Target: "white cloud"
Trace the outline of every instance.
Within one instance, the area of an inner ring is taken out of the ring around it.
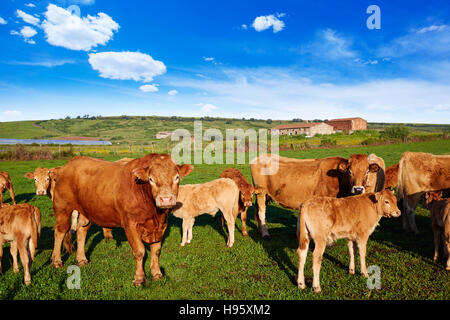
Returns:
[[[0,25],[4,25],[7,24],[7,21],[2,18],[1,16],[0,19]]]
[[[37,7],[32,3],[29,3],[25,4],[25,6],[30,7]]]
[[[245,24],[242,24],[241,27],[242,29],[247,30],[248,28],[249,27]]]
[[[23,37],[24,41],[30,44],[35,44],[35,41],[32,39],[31,38],[38,33],[37,32],[37,31],[31,27],[27,26],[25,26],[18,32],[14,30],[13,29],[10,33],[11,35],[15,35]]]
[[[166,72],[166,67],[163,62],[155,60],[149,55],[138,52],[130,52],[125,51],[121,52],[112,52],[90,53],[89,56],[89,62],[94,70],[99,71],[101,77],[105,78],[123,80],[130,80],[147,82],[151,82],[155,76],[161,75]]]
[[[176,90],[170,90],[168,93],[168,95],[173,96],[177,95],[178,93],[178,91]]]
[[[197,106],[201,106],[203,108],[201,108],[204,114],[205,113],[209,113],[214,110],[218,109],[215,105],[207,103],[208,104],[200,103],[198,104],[197,105]]]
[[[423,33],[433,31],[441,31],[448,27],[445,25],[440,25],[438,26],[436,25],[432,25],[428,27],[424,27],[418,30],[417,33]]]
[[[159,91],[159,90],[156,85],[143,85],[139,87],[140,90],[144,92],[155,92]]]
[[[259,32],[263,31],[270,28],[271,27],[273,27],[273,32],[276,33],[280,31],[285,27],[285,24],[282,20],[278,19],[282,17],[285,15],[284,13],[280,14],[276,13],[278,14],[273,14],[265,16],[260,16],[256,18],[255,19],[252,25],[255,30]]]
[[[205,61],[214,61],[214,57],[203,57]]]
[[[46,19],[42,22],[42,26],[46,35],[47,42],[54,46],[58,46],[73,50],[77,50],[88,51],[99,45],[104,45],[113,38],[113,33],[119,29],[119,25],[111,17],[104,13],[100,12],[95,16],[87,15],[87,17],[79,17],[62,8],[52,4],[49,4],[45,13]]]
[[[6,117],[11,118],[16,118],[21,116],[22,114],[22,112],[18,110],[7,110],[1,113]]]
[[[16,9],[16,15],[21,18],[24,22],[37,26],[40,24],[40,19],[26,13],[18,9],[17,11]]]
[[[339,34],[333,29],[327,29],[319,31],[317,34],[315,41],[300,48],[300,54],[309,54],[328,60],[336,60],[350,58],[355,58],[358,54],[350,48],[352,44],[351,40]]]
[[[38,66],[41,66],[51,68],[51,67],[60,66],[66,64],[74,64],[76,60],[63,59],[61,60],[51,60],[31,61],[13,61],[5,62],[5,63],[13,65]]]
[[[72,0],[71,2],[76,4],[85,5],[91,5],[95,3],[95,0]]]

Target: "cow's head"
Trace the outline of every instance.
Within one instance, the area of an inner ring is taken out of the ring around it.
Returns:
[[[157,207],[164,209],[173,208],[176,204],[180,179],[188,175],[194,168],[192,164],[177,165],[168,154],[158,154],[152,156],[149,161],[141,161],[139,166],[133,169],[133,175],[142,182],[150,184],[153,198]]]
[[[443,192],[441,191],[437,192],[426,192],[425,194],[426,206],[429,210],[432,202],[436,200],[437,201],[442,199],[442,196]]]
[[[262,190],[263,189],[259,187],[255,187],[251,185],[246,185],[244,186],[239,186],[240,192],[240,199],[244,206],[248,207],[252,206],[253,198],[253,194],[259,194]]]
[[[38,168],[33,172],[29,172],[25,174],[25,177],[29,179],[34,179],[35,182],[36,192],[37,195],[47,195],[47,191],[51,183],[51,177],[50,170],[46,168]]]
[[[349,159],[345,159],[340,162],[337,169],[343,173],[348,175],[350,186],[351,187],[350,192],[353,194],[361,194],[365,192],[365,185],[366,185],[369,172],[377,172],[380,170],[380,166],[376,163],[370,163],[367,155],[363,154],[353,154]]]
[[[385,217],[399,217],[401,214],[401,212],[397,205],[397,199],[393,191],[387,189],[383,189],[385,190],[379,192],[370,194],[371,199],[377,206],[377,212]]]

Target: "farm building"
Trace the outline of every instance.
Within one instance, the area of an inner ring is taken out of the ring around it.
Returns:
[[[172,136],[173,133],[172,132],[160,131],[162,132],[158,132],[156,135],[156,139],[162,139]]]
[[[367,122],[366,120],[359,117],[354,117],[356,118],[350,118],[334,119],[327,121],[327,124],[333,126],[334,131],[339,132],[346,132],[351,133],[357,130],[367,130]]]
[[[312,137],[317,134],[333,134],[333,127],[325,123],[293,123],[295,124],[281,125],[277,126],[271,129],[271,132],[274,133],[276,132],[281,135],[298,135],[305,134]]]

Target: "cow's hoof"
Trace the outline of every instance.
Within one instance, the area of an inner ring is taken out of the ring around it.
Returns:
[[[446,269],[446,271],[450,271],[450,266],[447,266]]]
[[[73,236],[76,232],[76,230],[72,230],[72,228],[70,231]]]
[[[13,273],[18,273],[19,272],[19,268],[13,268]]]
[[[58,268],[62,268],[63,266],[63,265],[62,261],[58,260],[60,261],[53,261],[52,266],[58,269]]]
[[[249,236],[248,235],[248,232],[246,231],[242,231],[242,235],[245,237]]]
[[[302,290],[306,288],[305,284],[303,283],[298,283],[298,288]]]
[[[183,247],[185,246],[185,243],[181,243],[180,246]]]
[[[153,280],[156,281],[162,279],[163,277],[162,273],[158,273],[160,274],[153,275]]]
[[[355,274],[355,270],[353,269],[349,269],[349,274],[353,274],[351,275]]]
[[[365,278],[369,278],[369,274],[367,273],[362,273],[362,274]]]
[[[88,260],[87,259],[83,259],[78,262],[78,266],[80,267],[84,266],[88,264]]]
[[[264,235],[263,238],[265,240],[270,240],[271,239],[270,235]]]
[[[145,278],[142,279],[134,280],[133,283],[134,286],[136,287],[144,285],[147,283],[147,279]]]
[[[318,287],[313,287],[315,293],[321,293],[322,291],[320,286]]]
[[[25,282],[25,286],[26,284],[27,286],[31,284],[31,280],[27,280],[23,282]]]

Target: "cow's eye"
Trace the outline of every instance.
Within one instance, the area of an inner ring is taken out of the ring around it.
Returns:
[[[175,176],[174,180],[177,181],[179,181],[179,175]]]
[[[351,169],[348,169],[348,172],[351,176],[352,174],[352,173]]]
[[[385,204],[390,205],[389,202],[390,201],[385,200]]]
[[[150,183],[154,184],[155,183],[153,179],[153,178],[150,177],[149,180]]]

